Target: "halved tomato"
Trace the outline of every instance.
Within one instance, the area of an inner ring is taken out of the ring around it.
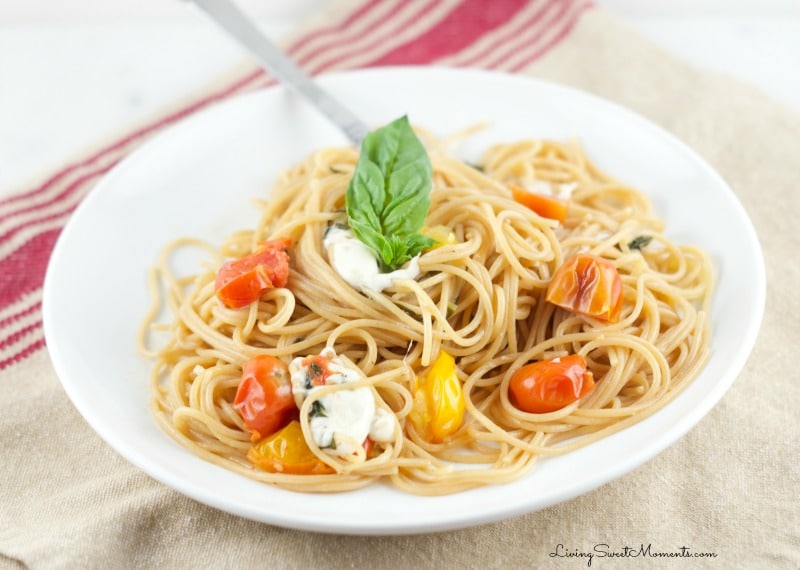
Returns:
[[[243,419],[246,429],[251,433],[253,442],[271,434],[285,426],[298,411],[293,394],[288,367],[278,358],[268,355],[259,355],[246,362],[243,368],[243,374],[234,401],[234,407]]]
[[[223,264],[218,271],[215,283],[215,290],[218,297],[227,308],[242,308],[258,300],[265,290],[275,287],[284,287],[288,281],[289,269],[289,257],[287,250],[292,243],[290,238],[285,237],[263,242],[254,253],[239,259],[232,260]]]
[[[546,300],[570,311],[614,323],[619,321],[622,304],[622,280],[614,264],[609,260],[587,253],[579,253],[570,257],[556,270],[547,289]]]

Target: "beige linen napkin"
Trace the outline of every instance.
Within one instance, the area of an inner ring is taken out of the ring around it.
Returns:
[[[733,188],[755,224],[767,261],[768,295],[763,327],[747,366],[720,404],[680,441],[637,470],[577,499],[517,518],[463,530],[416,536],[366,537],[323,535],[279,528],[233,516],[195,502],[162,485],[123,460],[86,425],[61,389],[46,352],[29,328],[14,336],[10,308],[0,315],[11,345],[31,348],[12,354],[0,375],[0,567],[63,568],[575,568],[800,568],[800,463],[798,417],[800,385],[796,362],[800,325],[800,240],[795,226],[800,217],[800,118],[755,90],[730,79],[697,70],[665,54],[598,9],[576,2],[498,2],[494,18],[472,0],[429,3],[391,1],[380,4],[399,18],[414,5],[432,6],[389,39],[402,49],[344,55],[328,68],[408,62],[502,67],[514,57],[495,45],[496,60],[468,55],[475,41],[489,26],[498,31],[531,8],[563,11],[540,20],[544,35],[527,40],[528,53],[508,69],[580,88],[630,107],[676,134],[709,161]],[[336,4],[324,20],[342,36],[377,2]],[[451,31],[447,41],[464,43],[448,53],[427,30],[426,18],[461,24],[466,39]],[[175,119],[174,114],[118,141],[111,161],[123,156],[139,141]],[[198,102],[237,91],[229,87],[203,93]],[[654,554],[682,552],[710,557],[663,558]],[[247,89],[266,83],[264,77],[244,82]],[[414,52],[413,38],[429,51]],[[293,49],[302,56],[302,42]]]

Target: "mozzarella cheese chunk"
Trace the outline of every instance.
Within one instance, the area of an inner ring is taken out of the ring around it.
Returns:
[[[393,440],[397,424],[394,415],[377,406],[373,392],[368,386],[362,388],[337,390],[319,398],[309,420],[312,436],[317,445],[333,455],[342,456],[352,455],[361,447],[368,436],[375,442],[387,442]],[[316,364],[311,364],[307,357],[297,357],[289,365],[293,394],[299,408],[306,398],[321,387],[312,384],[311,378],[319,376],[319,371],[311,371],[310,366],[319,366],[318,360]],[[326,359],[327,370],[323,371],[326,385],[351,383],[364,379],[361,372],[348,366],[338,357],[333,349],[327,348],[319,355]]]
[[[368,290],[379,292],[392,285],[393,281],[397,279],[415,279],[421,274],[418,261],[419,255],[412,258],[404,268],[387,273],[381,273],[377,260],[370,249],[354,235],[350,229],[333,226],[326,233],[323,242],[330,264],[339,275],[349,284],[355,288],[363,291]]]

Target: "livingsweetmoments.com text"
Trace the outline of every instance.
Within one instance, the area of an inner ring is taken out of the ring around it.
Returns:
[[[681,546],[673,550],[661,550],[656,548],[651,544],[641,544],[634,547],[628,546],[614,547],[605,543],[598,543],[588,550],[583,550],[576,548],[569,548],[562,544],[558,544],[553,551],[548,554],[552,558],[572,558],[585,560],[588,567],[592,567],[593,561],[603,559],[672,558],[678,559],[695,558],[715,558],[719,555],[714,552],[707,552],[699,551],[687,546]]]

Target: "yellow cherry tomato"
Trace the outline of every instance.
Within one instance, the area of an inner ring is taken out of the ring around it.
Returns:
[[[270,472],[292,474],[319,474],[334,473],[333,469],[322,461],[311,451],[306,441],[299,421],[293,420],[284,427],[250,448],[247,454],[248,460],[256,466]]]
[[[454,358],[444,351],[440,352],[432,366],[424,377],[416,379],[414,390],[414,402],[410,418],[417,432],[426,440],[435,443],[441,442],[457,431],[463,422],[465,407],[465,402],[461,383],[458,378],[456,371]]]

